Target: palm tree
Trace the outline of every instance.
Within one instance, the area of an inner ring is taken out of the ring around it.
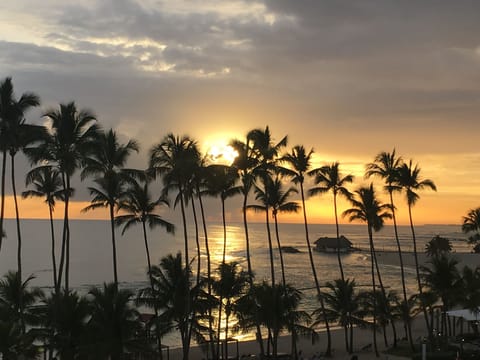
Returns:
[[[26,325],[36,323],[36,317],[33,308],[42,295],[42,291],[38,288],[29,288],[29,284],[35,277],[31,275],[24,280],[22,280],[18,272],[8,271],[0,281],[0,308],[2,308],[2,314],[6,315],[2,316],[2,320],[6,320],[12,322],[17,323],[20,327],[22,334],[25,334],[26,329]]]
[[[8,152],[10,153],[12,164],[12,179],[14,179],[14,155],[27,144],[35,139],[37,127],[25,123],[24,114],[28,109],[39,105],[39,99],[36,94],[28,92],[22,94],[20,98],[16,101],[11,77],[7,77],[0,84],[0,150],[2,154],[1,194],[0,217],[0,250],[2,245],[5,202],[6,162]],[[15,191],[15,181],[12,181],[12,186]]]
[[[174,233],[175,228],[173,224],[163,219],[157,212],[162,205],[168,205],[168,201],[162,197],[152,201],[152,196],[149,190],[149,185],[147,181],[142,187],[137,181],[131,183],[127,191],[124,192],[118,207],[124,214],[115,217],[115,223],[118,227],[123,225],[122,235],[132,226],[136,224],[141,224],[142,226],[146,255],[148,270],[148,274],[152,291],[154,288],[154,281],[152,275],[152,270],[150,253],[147,235],[147,223],[150,229],[159,226],[163,228],[169,233]],[[159,348],[159,353],[162,355],[160,330],[157,326],[155,329]],[[158,310],[154,305],[155,316],[158,317]]]
[[[206,189],[201,193],[206,195],[215,196],[219,194],[221,201],[223,232],[223,250],[222,263],[225,263],[227,239],[226,221],[225,212],[225,203],[226,199],[241,193],[241,188],[236,185],[238,175],[235,169],[229,166],[214,164],[216,165],[211,165],[205,168],[205,185]]]
[[[239,269],[239,264],[236,262],[227,263],[223,262],[217,268],[218,279],[214,280],[212,286],[215,293],[219,298],[218,327],[218,331],[217,354],[219,354],[222,309],[225,309],[225,347],[224,358],[228,358],[228,344],[229,318],[235,308],[236,300],[244,294],[248,281],[248,273]]]
[[[118,290],[117,285],[113,283],[109,284],[104,284],[102,289],[95,287],[88,292],[91,297],[90,304],[92,308],[92,316],[88,323],[88,327],[92,337],[92,349],[98,358],[111,359],[123,359],[125,353],[131,353],[139,350],[145,347],[138,338],[141,328],[139,317],[139,313],[132,304],[133,294],[130,290],[124,289]]]
[[[62,186],[61,174],[56,169],[51,166],[42,166],[34,169],[29,172],[26,177],[26,185],[33,185],[34,189],[25,191],[21,194],[23,198],[31,197],[44,197],[49,210],[50,227],[51,235],[51,250],[53,273],[53,280],[54,288],[57,289],[57,271],[55,249],[55,235],[53,217],[53,213],[56,202],[56,200],[64,201],[64,192]]]
[[[428,256],[432,257],[441,256],[439,255],[450,253],[452,249],[451,241],[447,238],[436,235],[425,245],[425,251]]]
[[[90,193],[93,197],[91,204],[83,209],[84,212],[94,210],[100,208],[108,208],[110,217],[114,282],[118,289],[118,280],[115,229],[114,219],[115,209],[118,205],[119,201],[123,194],[126,183],[132,180],[131,175],[133,171],[126,170],[123,168],[130,154],[134,151],[138,152],[139,147],[135,140],[131,140],[126,144],[120,144],[117,135],[112,129],[105,133],[100,133],[97,140],[95,152],[85,159],[86,165],[82,172],[82,179],[88,175],[97,175],[93,180],[97,187],[88,187]]]
[[[421,179],[420,174],[421,170],[418,165],[413,166],[411,159],[408,164],[405,163],[400,166],[398,170],[398,176],[396,185],[400,186],[405,192],[408,208],[410,226],[412,235],[414,255],[418,287],[421,301],[423,301],[419,267],[415,232],[412,215],[412,208],[420,198],[417,192],[424,189],[430,189],[436,191],[436,186],[432,180],[428,179]],[[429,323],[425,305],[423,305],[426,324],[428,332],[431,337],[431,324]]]
[[[353,353],[353,330],[356,325],[364,325],[362,308],[359,307],[361,295],[356,291],[356,285],[355,280],[345,279],[347,280],[337,279],[332,282],[327,282],[326,286],[329,291],[324,294],[327,311],[329,318],[338,322],[338,324],[344,328],[344,332],[346,349],[349,353]],[[313,312],[319,322],[323,321],[323,313],[321,308]]]
[[[69,292],[61,291],[43,299],[44,304],[41,308],[44,326],[47,330],[47,345],[51,353],[56,352],[58,358],[69,360],[84,358],[87,354],[84,353],[88,343],[87,339],[89,335],[87,325],[88,321],[91,317],[91,308],[88,301],[85,297],[79,295],[75,292]]]
[[[324,305],[319,282],[314,263],[312,250],[309,237],[305,200],[304,187],[305,175],[310,173],[312,154],[313,156],[313,148],[307,154],[304,147],[300,145],[298,145],[292,148],[291,153],[288,153],[281,158],[281,161],[287,162],[291,167],[291,169],[280,167],[279,171],[284,174],[291,177],[293,182],[300,185],[300,191],[301,195],[306,239],[310,263],[317,293],[317,297],[320,301],[323,313],[323,320],[326,326],[327,338],[327,354],[331,354],[331,337],[326,310]]]
[[[446,335],[447,325],[447,321],[446,312],[451,309],[460,290],[459,285],[460,275],[457,268],[458,261],[445,254],[441,254],[441,255],[433,257],[428,262],[429,266],[422,266],[423,277],[427,286],[442,302],[442,333]]]
[[[160,266],[152,266],[151,274],[154,282],[154,292],[151,288],[143,289],[140,293],[137,301],[141,304],[151,307],[156,306],[159,310],[159,314],[158,323],[162,324],[163,331],[168,332],[177,329],[180,333],[183,351],[183,359],[187,360],[189,355],[191,333],[196,334],[199,342],[202,339],[201,332],[206,329],[199,323],[200,318],[204,319],[209,307],[214,305],[212,301],[202,289],[203,283],[192,287],[192,280],[190,266],[185,268],[182,264],[182,257],[179,252],[176,256],[168,255],[160,260]]]
[[[0,85],[0,134],[1,150],[3,154],[2,179],[2,202],[0,214],[0,229],[3,229],[4,207],[4,199],[5,195],[4,191],[5,181],[6,153],[9,152],[11,163],[11,182],[15,208],[16,224],[18,242],[17,257],[19,277],[21,277],[22,273],[21,253],[22,243],[17,195],[15,177],[15,155],[20,151],[30,144],[40,139],[44,135],[44,130],[43,126],[39,126],[27,124],[23,114],[28,110],[40,104],[39,97],[33,93],[25,93],[16,101],[11,78],[6,78]]]
[[[345,186],[347,184],[353,182],[354,177],[350,174],[343,176],[340,171],[338,162],[335,162],[330,165],[327,165],[315,170],[310,171],[309,175],[315,175],[314,183],[320,186],[313,187],[309,191],[309,195],[314,196],[312,195],[322,194],[331,191],[333,196],[336,229],[337,245],[337,256],[342,280],[344,280],[344,275],[340,252],[340,240],[338,219],[337,206],[337,196],[339,195],[345,197],[346,199],[350,199],[352,195]]]
[[[350,199],[352,206],[353,207],[343,212],[343,217],[348,217],[349,221],[361,221],[366,223],[368,232],[370,248],[371,264],[372,290],[374,292],[376,291],[375,272],[376,258],[373,237],[373,231],[378,231],[383,228],[385,219],[390,219],[392,216],[390,212],[390,205],[380,203],[377,199],[372,183],[369,187],[363,187],[355,191],[355,198]],[[373,307],[373,339],[375,352],[377,357],[379,356],[377,345],[376,336],[377,305],[374,300]],[[378,263],[377,266],[377,273],[380,274],[378,270]]]
[[[465,266],[462,270],[461,275],[461,279],[459,283],[460,289],[460,296],[458,297],[460,305],[474,312],[478,313],[478,309],[480,305],[480,267],[478,266],[474,269]],[[478,334],[478,327],[475,327],[476,330]]]
[[[60,286],[62,280],[63,268],[65,265],[65,288],[68,293],[69,286],[70,242],[69,219],[69,204],[71,193],[71,178],[77,169],[81,168],[85,159],[95,148],[98,135],[98,128],[95,122],[95,117],[89,110],[77,110],[76,104],[72,102],[67,104],[60,104],[59,110],[49,110],[44,116],[50,120],[49,131],[49,135],[38,147],[25,150],[28,156],[35,162],[43,161],[51,164],[57,167],[62,176],[63,186],[65,193],[64,223],[62,237],[62,248],[58,276],[58,286]]]
[[[472,244],[478,243],[480,240],[480,207],[473,209],[469,210],[468,214],[463,217],[462,231],[466,234],[475,233],[469,237],[468,241]]]

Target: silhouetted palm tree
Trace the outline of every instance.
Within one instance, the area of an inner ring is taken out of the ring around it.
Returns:
[[[352,206],[353,207],[343,212],[343,217],[348,217],[349,221],[361,221],[366,223],[368,232],[370,248],[371,264],[372,290],[374,293],[376,290],[375,273],[376,257],[373,239],[373,231],[378,231],[383,228],[385,219],[390,219],[392,216],[390,212],[390,205],[380,203],[377,199],[372,183],[369,187],[363,187],[355,191],[355,198],[350,199]],[[376,328],[377,314],[377,305],[374,300],[373,307],[373,327]],[[376,332],[374,329],[373,334],[373,339],[375,352],[377,357],[379,356],[376,338]],[[380,274],[377,266],[377,273]]]
[[[92,309],[92,313],[91,318],[88,323],[88,328],[91,336],[90,343],[91,350],[97,359],[124,359],[124,354],[133,353],[142,349],[146,348],[145,343],[139,337],[141,330],[141,325],[139,319],[139,313],[132,303],[134,293],[127,289],[118,290],[117,285],[113,283],[108,284],[104,284],[102,289],[94,287],[88,292],[91,297],[89,303]]]
[[[480,208],[470,209],[467,215],[463,217],[462,231],[466,234],[475,233],[469,237],[468,241],[472,244],[477,244],[480,240]]]
[[[228,263],[222,262],[217,269],[217,274],[218,278],[213,281],[213,289],[216,295],[219,296],[218,326],[217,335],[218,333],[217,350],[217,355],[219,353],[222,313],[223,308],[225,311],[225,343],[224,358],[228,358],[228,342],[229,320],[230,316],[235,310],[236,300],[244,294],[248,284],[248,273],[240,269],[238,262],[232,262]]]
[[[451,241],[447,238],[436,235],[425,245],[425,251],[427,255],[432,257],[437,256],[444,254],[450,253],[452,249]]]
[[[364,315],[360,305],[360,295],[356,290],[356,285],[355,280],[345,279],[347,280],[337,279],[332,282],[327,282],[326,286],[329,291],[324,294],[326,306],[327,306],[329,318],[331,318],[338,322],[338,324],[344,328],[344,332],[346,349],[349,353],[353,353],[353,330],[356,325],[364,325],[363,317]],[[314,312],[319,321],[323,321],[323,316],[320,308]]]
[[[205,168],[204,177],[205,181],[204,184],[206,188],[202,193],[206,195],[215,196],[219,195],[221,200],[223,232],[223,248],[222,263],[225,263],[227,239],[227,233],[225,211],[225,203],[226,199],[241,193],[241,188],[236,185],[238,175],[237,170],[229,166],[221,165],[211,165]]]
[[[202,339],[201,332],[207,330],[199,322],[200,318],[205,319],[208,307],[213,306],[213,302],[202,289],[204,284],[193,286],[190,265],[186,269],[182,264],[182,257],[179,252],[176,256],[168,255],[160,260],[160,266],[152,266],[151,272],[154,283],[154,292],[150,287],[141,291],[138,299],[139,303],[152,307],[156,306],[159,310],[158,324],[162,324],[162,330],[166,333],[175,330],[179,330],[182,343],[183,353],[183,359],[187,360],[189,356],[191,333],[193,332],[199,343]]]
[[[309,172],[309,175],[313,175],[315,176],[314,180],[315,184],[320,186],[313,187],[309,191],[309,195],[314,196],[312,195],[322,194],[331,191],[333,195],[334,209],[336,229],[337,245],[337,256],[342,280],[344,280],[344,273],[340,253],[340,241],[337,206],[337,196],[342,196],[349,200],[352,195],[345,186],[347,184],[353,182],[354,177],[350,174],[343,176],[340,171],[338,162],[335,162],[330,165],[327,165]]]
[[[169,233],[174,233],[175,228],[173,224],[163,219],[157,212],[162,205],[168,205],[168,201],[162,197],[153,201],[149,188],[148,181],[143,186],[136,182],[132,182],[127,191],[125,191],[119,204],[119,208],[124,214],[115,217],[115,223],[118,227],[123,225],[122,236],[132,225],[141,224],[142,226],[147,263],[149,280],[152,292],[154,288],[154,281],[152,275],[152,267],[147,235],[147,223],[150,229],[159,226],[163,228]],[[159,352],[161,355],[161,331],[157,326],[155,330],[157,337],[159,348]],[[158,309],[154,306],[155,315],[158,317]]]
[[[41,166],[30,171],[26,177],[26,185],[33,185],[34,189],[25,191],[21,194],[24,198],[31,197],[44,197],[49,210],[49,214],[51,237],[51,250],[53,273],[53,280],[54,288],[57,289],[57,271],[55,249],[55,235],[53,217],[53,213],[56,202],[56,200],[64,201],[64,192],[62,184],[61,174],[56,169],[51,166]]]
[[[305,175],[308,175],[310,172],[313,149],[310,150],[307,155],[304,146],[298,145],[291,149],[291,152],[283,156],[280,160],[285,161],[290,165],[292,169],[282,167],[278,168],[280,172],[288,176],[292,177],[292,181],[299,184],[302,201],[303,215],[304,219],[305,233],[309,256],[310,263],[317,293],[317,297],[321,303],[323,314],[323,321],[326,325],[327,339],[327,354],[331,354],[331,338],[330,329],[321,291],[320,286],[313,258],[312,250],[309,237],[304,190]]]
[[[33,142],[39,140],[44,133],[44,127],[26,123],[24,115],[29,109],[40,104],[39,98],[36,94],[27,92],[23,94],[17,101],[15,98],[11,78],[6,78],[0,85],[0,145],[4,158],[2,170],[2,190],[5,185],[5,170],[6,162],[5,158],[7,151],[10,155],[11,177],[11,183],[13,195],[15,212],[17,236],[18,243],[17,254],[18,271],[21,279],[22,273],[22,264],[21,259],[22,241],[20,223],[20,218],[18,206],[15,176],[15,157],[17,153]],[[0,229],[3,229],[4,207],[4,198],[5,194],[3,190],[2,195],[2,203],[1,212]]]
[[[134,151],[138,152],[139,146],[135,141],[131,140],[124,144],[120,143],[116,134],[112,129],[105,133],[99,133],[94,151],[90,156],[85,159],[85,166],[82,172],[82,178],[90,175],[95,176],[93,181],[97,187],[88,187],[89,191],[93,198],[90,205],[83,209],[84,212],[94,210],[100,208],[108,208],[110,220],[111,233],[114,282],[118,289],[118,280],[116,246],[114,215],[120,199],[128,182],[133,181],[132,176],[135,171],[123,169],[130,154]]]
[[[413,166],[411,159],[408,164],[404,163],[398,170],[397,185],[401,187],[405,192],[408,208],[409,218],[412,235],[414,255],[417,279],[417,283],[421,300],[423,299],[422,294],[422,284],[421,284],[417,249],[416,238],[412,215],[412,208],[420,198],[417,192],[424,189],[430,189],[436,191],[436,187],[433,181],[429,179],[422,179],[420,175],[421,170],[417,165]],[[428,332],[431,337],[431,325],[429,322],[425,306],[423,306],[425,319]]]
[[[458,301],[461,306],[465,308],[469,309],[473,312],[478,312],[478,308],[480,307],[480,267],[478,266],[474,269],[465,266],[461,272],[461,279],[459,283],[460,289],[460,296],[458,296]],[[473,329],[477,329],[478,333],[478,326]]]
[[[59,110],[49,110],[44,116],[50,120],[49,135],[38,147],[28,149],[27,155],[35,162],[45,161],[54,166],[56,166],[62,175],[63,187],[65,191],[65,201],[64,222],[62,238],[62,248],[58,276],[58,285],[60,286],[62,279],[63,270],[65,265],[65,288],[68,293],[69,286],[70,242],[69,217],[69,207],[70,197],[72,193],[71,186],[71,178],[77,169],[81,168],[85,159],[95,148],[98,132],[95,116],[89,110],[77,110],[76,104],[72,102],[67,104],[60,104]]]
[[[447,327],[447,320],[446,313],[455,303],[457,297],[460,291],[460,275],[457,268],[458,262],[457,260],[445,254],[441,254],[441,255],[430,258],[426,266],[422,266],[421,268],[426,285],[434,295],[442,300],[442,333],[446,335]]]

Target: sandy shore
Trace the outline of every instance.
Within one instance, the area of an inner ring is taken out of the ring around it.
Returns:
[[[459,261],[458,268],[461,269],[465,266],[469,267],[474,268],[480,264],[480,254],[470,253],[452,253],[451,255],[457,260]],[[399,266],[400,264],[398,253],[394,251],[377,251],[377,261],[382,264]],[[414,256],[413,252],[402,252],[402,255],[404,266],[411,267],[415,267],[415,263]],[[430,258],[423,252],[418,252],[418,259],[419,265],[426,265]],[[370,255],[366,252],[365,252],[366,256]]]
[[[380,358],[376,357],[372,347],[373,337],[372,331],[364,329],[355,328],[354,333],[354,353],[349,355],[345,349],[344,333],[343,329],[336,329],[331,332],[332,336],[332,344],[333,354],[332,359],[345,360],[350,360],[353,354],[357,355],[359,360],[375,359],[392,360],[402,360],[406,358],[389,355],[383,353],[386,349],[384,342],[382,333],[377,333],[377,342],[380,353]],[[318,355],[324,353],[327,340],[326,333],[322,332],[316,344],[312,344],[309,339],[300,339],[297,348],[302,351],[301,358],[305,360],[312,359],[324,359]],[[251,356],[259,354],[259,347],[257,342],[253,341],[239,342],[239,357],[247,359]],[[279,340],[278,352],[284,354],[289,354],[291,347],[291,336],[282,336]],[[413,335],[414,339],[421,338],[425,335],[423,319],[418,318],[413,323]],[[190,350],[190,359],[197,360],[205,359],[205,355],[198,346],[193,346]],[[170,349],[170,360],[182,360],[182,349]],[[233,343],[229,348],[229,355],[234,356],[237,354]],[[397,334],[403,334],[403,327],[399,322],[397,325]],[[387,332],[387,339],[391,342],[391,328]]]

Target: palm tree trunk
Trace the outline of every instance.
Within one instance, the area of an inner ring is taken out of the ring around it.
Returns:
[[[0,216],[0,253],[2,246],[4,233],[4,229],[3,224],[4,226],[5,204],[5,193],[6,173],[6,150],[2,151],[2,164],[1,185],[1,195]]]
[[[269,248],[270,261],[271,279],[272,289],[275,285],[275,277],[274,264],[273,247],[269,223],[269,208],[267,205],[265,209],[266,219],[266,224],[267,236]]]
[[[322,313],[324,320],[326,328],[327,338],[327,348],[325,352],[325,356],[331,356],[331,338],[330,327],[328,322],[328,318],[326,314],[326,310],[324,305],[323,296],[322,296],[319,282],[314,262],[313,255],[309,238],[308,224],[307,219],[303,182],[300,182],[301,195],[304,220],[306,239],[308,250],[310,263],[317,293],[317,297],[320,302],[321,306]]]
[[[425,319],[428,334],[430,341],[433,338],[431,329],[431,325],[429,321],[426,307],[424,298],[423,297],[423,291],[421,283],[420,276],[418,258],[416,240],[415,232],[413,222],[411,208],[410,203],[408,207],[409,213],[409,217],[413,243],[414,247],[414,254],[415,264],[417,283],[419,291],[420,298]]]
[[[53,277],[54,289],[57,289],[57,269],[56,265],[55,246],[55,235],[53,217],[53,211],[52,206],[53,205],[49,204],[49,216],[50,220],[51,238],[51,253],[52,259],[53,273]]]
[[[371,264],[372,289],[373,289],[372,295],[373,305],[373,339],[374,349],[376,357],[379,357],[379,352],[378,352],[376,332],[377,332],[376,325],[377,308],[375,292],[376,292],[375,275],[375,264],[374,266],[375,260],[373,242],[373,238],[371,226],[368,223],[368,230],[370,246]]]
[[[196,283],[197,287],[200,282],[201,268],[201,253],[199,237],[199,231],[197,215],[194,199],[192,196],[191,200],[192,208],[192,216],[194,220],[195,234],[195,238],[197,254],[197,268]]]
[[[19,276],[20,284],[22,283],[22,242],[19,211],[17,196],[16,192],[15,175],[15,163],[14,159],[16,154],[11,153],[11,180],[15,211],[16,222],[17,238],[18,239],[17,254],[18,276]],[[20,306],[21,304],[21,297],[20,300]]]
[[[394,226],[394,233],[398,251],[400,266],[401,278],[402,284],[403,300],[406,306],[408,301],[406,290],[405,274],[404,267],[402,251],[398,233],[395,208],[393,200],[393,194],[391,190],[389,192],[391,208],[393,224]],[[414,347],[413,340],[411,330],[411,324],[408,318],[403,319],[405,328],[407,333],[406,335],[408,339],[411,348],[413,351]]]
[[[147,234],[145,221],[142,221],[142,225],[144,238],[144,242],[146,253],[147,262],[149,279],[152,292],[152,296],[154,296],[154,284],[153,277],[151,273],[151,263],[149,247],[147,238]],[[159,356],[160,360],[164,359],[163,358],[161,336],[158,322],[155,326],[155,331],[157,339],[158,345]],[[155,318],[158,319],[158,308],[156,302],[154,302],[154,310]]]
[[[69,281],[70,259],[70,240],[69,217],[69,200],[70,196],[69,196],[67,197],[66,198],[65,216],[66,232],[66,240],[65,267],[65,290],[68,294],[69,290]],[[69,191],[70,187],[70,177],[67,173],[67,191]]]
[[[224,265],[226,256],[227,236],[226,225],[225,206],[225,201],[222,195],[221,201],[222,215],[223,235],[223,249],[222,262]]]
[[[208,292],[209,298],[212,294],[211,279],[211,261],[209,247],[208,234],[205,215],[201,193],[197,182],[196,187],[200,208],[203,228],[205,243],[205,248],[207,260],[207,276]],[[209,338],[212,354],[213,359],[217,358],[216,357],[214,340],[213,319],[211,306],[208,310],[209,320]]]
[[[285,272],[283,257],[283,253],[281,248],[280,237],[279,239],[278,221],[276,212],[274,210],[274,216],[275,228],[277,244],[279,252],[280,261],[281,265],[281,270],[283,287],[284,286],[286,285]]]
[[[110,222],[111,227],[112,245],[113,270],[115,287],[116,291],[118,291],[118,282],[117,261],[116,244],[115,233],[114,212],[114,206],[113,204],[109,204]]]
[[[345,281],[343,267],[341,259],[340,250],[340,243],[339,226],[338,221],[337,204],[336,193],[334,191],[334,204],[335,220],[336,228],[337,248],[337,256],[341,277],[342,281]]]
[[[251,290],[253,286],[253,276],[254,278],[251,262],[250,249],[249,236],[247,214],[247,206],[248,192],[249,191],[245,190],[242,208],[243,221],[245,234],[246,246],[246,250],[247,264],[249,284]],[[260,326],[259,322],[258,311],[256,307],[255,309],[256,334],[257,343],[258,341],[260,349],[260,355],[262,359],[265,353],[263,340]]]

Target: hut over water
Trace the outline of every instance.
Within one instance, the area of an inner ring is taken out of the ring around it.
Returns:
[[[337,242],[337,238],[321,237],[315,241],[315,250],[321,252],[334,252],[336,253],[339,246],[340,252],[344,253],[349,252],[353,250],[352,244],[346,237],[341,235]]]

